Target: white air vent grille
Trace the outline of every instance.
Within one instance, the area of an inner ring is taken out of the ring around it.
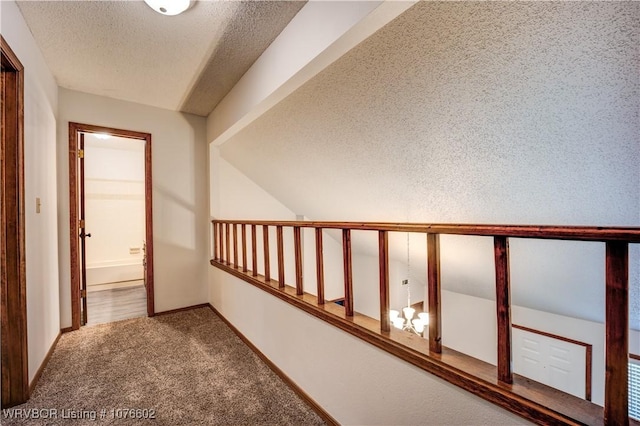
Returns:
[[[640,420],[640,361],[630,360],[629,364],[628,375],[629,399],[629,416],[637,420]]]

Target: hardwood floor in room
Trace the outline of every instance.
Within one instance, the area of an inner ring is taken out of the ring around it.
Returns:
[[[87,296],[87,307],[88,315],[87,326],[106,323],[127,319],[139,317],[143,317],[147,315],[146,294],[145,288],[142,281],[136,281],[125,287],[103,289],[96,291],[88,291]]]

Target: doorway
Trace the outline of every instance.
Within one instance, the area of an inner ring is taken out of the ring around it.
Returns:
[[[70,214],[72,329],[77,329],[82,325],[108,322],[135,316],[154,316],[151,147],[151,134],[77,123],[69,123]]]
[[[24,150],[24,105],[24,68],[5,40],[0,34],[1,70],[1,121],[0,154],[0,273],[1,280],[0,295],[1,304],[0,317],[0,326],[2,330],[1,349],[1,407],[9,407],[26,402],[29,396],[27,334],[25,231]]]

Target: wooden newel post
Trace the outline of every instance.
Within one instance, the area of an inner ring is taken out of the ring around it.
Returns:
[[[498,360],[498,380],[505,383],[512,383],[511,354],[511,327],[510,304],[510,286],[509,259],[508,238],[503,236],[495,236],[494,241],[495,269],[496,273],[496,300],[497,316]]]
[[[389,261],[388,238],[388,231],[379,231],[379,269],[380,303],[380,323],[382,332],[390,332],[390,321],[389,310],[390,306],[389,295]]]
[[[606,245],[606,262],[605,273],[606,285],[605,352],[605,390],[604,421],[605,425],[629,425],[628,410],[628,313],[629,308],[628,291],[628,242],[608,241]]]
[[[428,300],[429,324],[428,332],[429,334],[429,352],[442,353],[441,316],[441,291],[440,258],[440,239],[439,234],[427,234],[427,268]]]

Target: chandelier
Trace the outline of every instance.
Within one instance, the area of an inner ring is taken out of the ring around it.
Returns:
[[[411,307],[411,295],[409,283],[410,271],[410,234],[407,232],[407,279],[402,280],[402,286],[407,286],[407,306],[402,309],[402,316],[399,310],[390,310],[389,313],[390,319],[394,327],[406,331],[412,332],[423,337],[425,328],[429,323],[429,314],[425,312],[421,312],[417,313],[417,318],[413,318],[417,310]]]

